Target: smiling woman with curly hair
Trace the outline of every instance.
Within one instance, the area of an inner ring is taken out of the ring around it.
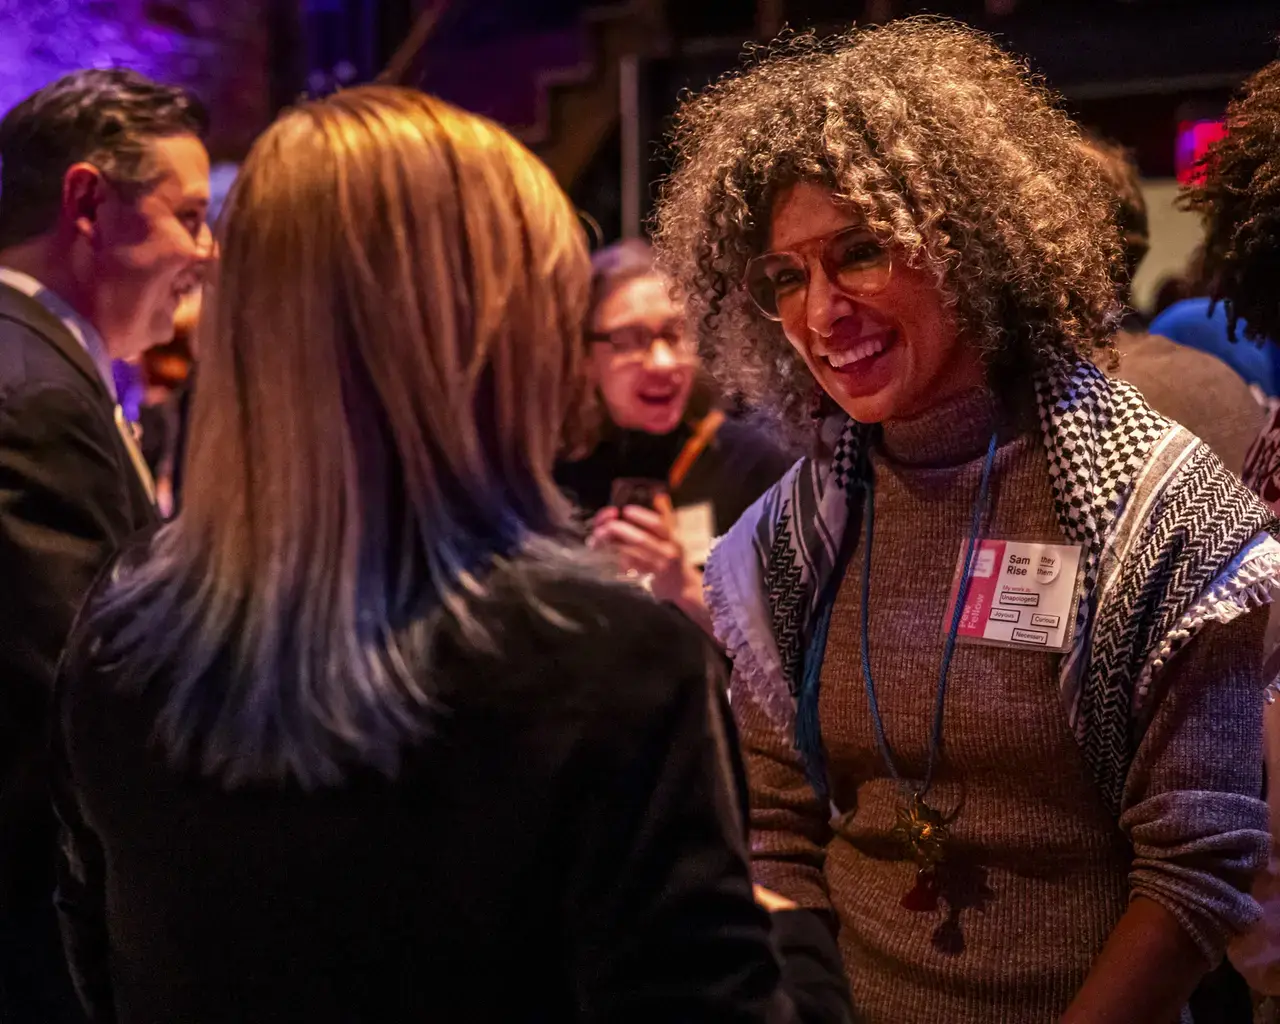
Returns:
[[[783,45],[747,75],[727,79],[684,105],[673,141],[681,164],[666,185],[659,214],[659,241],[687,289],[721,377],[803,433],[807,430],[814,381],[776,323],[761,318],[741,280],[766,240],[769,211],[780,194],[797,182],[816,184],[838,196],[872,234],[911,267],[930,275],[959,329],[998,366],[1026,366],[1028,357],[1043,351],[1091,353],[1109,346],[1120,313],[1110,266],[1122,255],[1104,184],[1085,154],[1064,143],[1074,129],[1045,93],[1030,86],[1016,64],[980,37],[920,19],[877,32],[863,32],[821,41],[805,35]]]
[[[1202,973],[1258,912],[1247,886],[1266,849],[1267,812],[1260,798],[1261,605],[1280,570],[1271,517],[1192,435],[1150,410],[1131,386],[1108,380],[1090,361],[1108,351],[1118,312],[1112,273],[1121,251],[1106,187],[1054,99],[984,36],[946,21],[910,19],[829,39],[791,38],[682,106],[675,133],[676,164],[659,204],[657,240],[664,264],[682,287],[715,372],[787,430],[818,443],[715,547],[705,578],[714,628],[733,660],[733,701],[749,762],[756,881],[837,924],[858,1010],[869,1022],[1174,1021]]]

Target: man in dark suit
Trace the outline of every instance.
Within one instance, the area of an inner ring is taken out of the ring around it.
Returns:
[[[80,601],[103,566],[126,539],[156,523],[151,481],[117,399],[110,366],[172,337],[175,308],[200,283],[213,246],[205,220],[209,194],[209,160],[201,139],[206,122],[202,107],[186,93],[122,70],[73,73],[24,100],[0,121],[0,728],[0,1024],[58,1024],[80,1018],[63,964],[53,909],[52,866],[55,831],[48,793],[47,756],[51,691],[58,659]]]

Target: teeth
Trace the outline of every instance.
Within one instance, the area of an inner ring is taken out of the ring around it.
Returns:
[[[884,336],[863,342],[849,349],[836,353],[830,353],[825,357],[833,367],[839,369],[882,352],[886,346]]]

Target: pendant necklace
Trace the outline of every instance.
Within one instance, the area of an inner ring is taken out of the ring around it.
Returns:
[[[875,478],[868,459],[865,489],[865,533],[861,601],[861,651],[862,669],[876,742],[886,769],[902,791],[893,832],[917,866],[916,884],[901,901],[903,908],[914,911],[931,911],[937,908],[939,893],[937,867],[945,858],[949,831],[947,817],[926,801],[932,782],[942,738],[945,698],[950,666],[971,581],[983,515],[989,495],[990,477],[997,448],[997,435],[991,435],[979,489],[972,511],[971,527],[956,596],[955,605],[942,656],[936,690],[934,714],[924,777],[918,784],[902,777],[887,739],[873,681],[869,649],[869,620],[871,559],[874,531]]]

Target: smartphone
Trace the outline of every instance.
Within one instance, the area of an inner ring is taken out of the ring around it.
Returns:
[[[658,495],[666,493],[666,484],[662,481],[645,478],[620,477],[613,480],[611,487],[611,505],[620,509],[625,506],[632,505],[651,509],[655,507],[655,501]]]

